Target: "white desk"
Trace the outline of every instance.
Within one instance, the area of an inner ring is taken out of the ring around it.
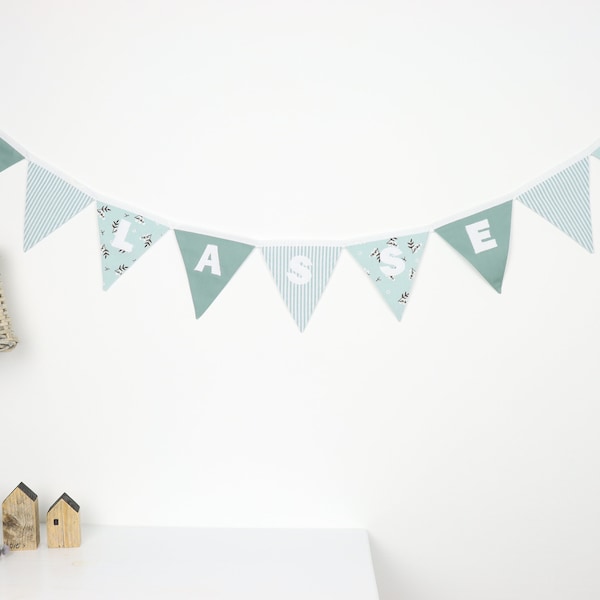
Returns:
[[[109,600],[128,599],[274,600],[378,600],[378,595],[372,565],[367,533],[363,530],[335,529],[220,529],[148,528],[83,526],[82,547],[72,549],[47,549],[43,524],[42,541],[37,551],[13,552],[0,559],[0,597],[4,600]]]

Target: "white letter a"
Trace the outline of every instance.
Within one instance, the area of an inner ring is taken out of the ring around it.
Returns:
[[[211,273],[214,275],[221,276],[221,271],[218,250],[218,246],[213,244],[207,244],[207,245],[199,261],[194,270],[202,272],[206,266],[211,267]]]

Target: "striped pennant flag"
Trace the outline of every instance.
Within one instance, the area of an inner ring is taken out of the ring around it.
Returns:
[[[406,307],[410,294],[428,238],[428,231],[407,236],[397,236],[349,246],[346,248],[371,280],[394,314],[400,321]]]
[[[586,157],[536,185],[516,198],[529,208],[543,217],[573,239],[589,252],[593,252],[593,242],[590,203],[589,182],[589,157]]]
[[[208,308],[225,287],[252,251],[254,246],[227,239],[220,238],[179,230],[174,230],[184,264],[195,309],[196,318],[200,317]]]
[[[327,284],[341,252],[341,247],[298,245],[296,246],[270,246],[262,248],[262,253],[283,298],[298,326],[300,331],[304,330]]]
[[[97,202],[98,225],[100,240],[100,252],[103,270],[103,289],[106,290],[125,273],[168,231],[168,227],[143,216],[115,206]]]
[[[24,250],[27,251],[44,238],[57,229],[94,201],[91,197],[36,163],[29,162],[27,168],[24,235]]]
[[[0,172],[15,164],[23,159],[24,157],[5,141],[0,138]]]

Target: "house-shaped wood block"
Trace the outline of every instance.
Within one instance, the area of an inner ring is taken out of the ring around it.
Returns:
[[[62,548],[79,547],[81,542],[79,506],[68,494],[64,493],[50,508],[47,514],[47,542],[49,548]]]
[[[2,503],[2,518],[4,542],[12,551],[27,550],[34,550],[38,547],[40,539],[39,509],[37,495],[27,486],[21,482]]]

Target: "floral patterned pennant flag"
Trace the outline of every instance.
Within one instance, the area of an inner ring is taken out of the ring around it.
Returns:
[[[230,240],[179,230],[175,230],[176,237],[184,263],[197,319],[203,314],[221,292],[252,251],[254,246]]]
[[[498,293],[501,293],[509,249],[512,212],[512,200],[450,223],[435,230],[443,239],[473,265]]]
[[[348,246],[347,249],[371,280],[395,315],[400,321],[406,307],[410,294],[428,238],[428,231],[407,236],[395,236],[354,245]]]
[[[24,157],[11,146],[0,138],[0,172],[15,164],[24,158]]]
[[[517,199],[568,235],[588,251],[593,252],[592,226],[591,219],[589,181],[589,156],[581,160],[553,175],[517,197]]]
[[[115,206],[97,202],[98,225],[100,241],[100,249],[103,272],[103,289],[106,290],[128,270],[146,251],[168,231],[168,227],[133,212],[125,210]]]
[[[300,330],[304,330],[327,284],[341,252],[341,247],[333,246],[319,246],[300,245],[296,246],[270,246],[262,248],[262,252],[282,296]]]
[[[94,201],[91,197],[41,166],[30,161],[27,166],[24,235],[24,250],[27,251],[41,240],[57,229]]]

